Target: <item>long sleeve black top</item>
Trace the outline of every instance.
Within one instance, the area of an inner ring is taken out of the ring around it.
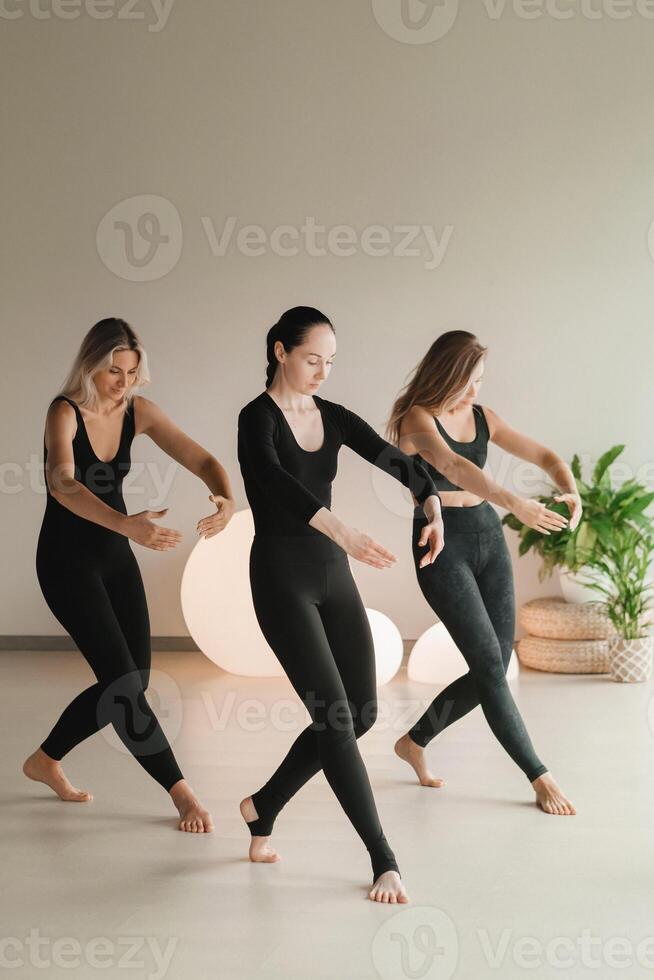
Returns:
[[[268,392],[264,391],[243,407],[238,416],[238,457],[247,497],[252,511],[256,535],[309,535],[322,533],[307,523],[321,507],[330,508],[332,483],[337,471],[337,457],[341,445],[346,445],[359,455],[409,488],[420,504],[439,492],[424,465],[385,440],[364,420],[342,405],[314,395],[314,401],[321,414],[324,434],[323,444],[318,450],[308,451],[300,447],[283,412]]]

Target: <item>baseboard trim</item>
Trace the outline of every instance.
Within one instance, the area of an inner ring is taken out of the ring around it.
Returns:
[[[75,644],[69,636],[59,635],[50,636],[44,635],[30,636],[26,635],[0,636],[0,650],[8,651],[37,650],[59,651],[78,650]],[[191,637],[185,636],[151,636],[152,651],[199,651],[198,647]]]
[[[75,651],[77,647],[69,636],[61,635],[48,636],[44,635],[31,636],[27,635],[0,636],[0,651]],[[199,651],[199,647],[191,637],[185,636],[152,636],[151,641],[152,650],[156,652]],[[403,639],[403,662],[407,659],[412,647],[416,643],[415,639]]]

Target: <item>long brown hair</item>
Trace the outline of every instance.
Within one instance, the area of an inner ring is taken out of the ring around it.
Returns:
[[[469,383],[472,372],[487,351],[472,333],[462,330],[453,330],[441,334],[432,344],[413,372],[409,380],[396,399],[386,428],[388,441],[399,444],[401,422],[409,410],[416,405],[426,408],[431,414],[438,415],[452,407],[464,393]]]

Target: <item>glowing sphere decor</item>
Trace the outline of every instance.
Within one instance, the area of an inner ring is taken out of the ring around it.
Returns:
[[[410,680],[442,686],[446,686],[468,670],[468,666],[444,625],[439,622],[426,630],[416,642],[411,651],[407,667],[407,675]],[[513,650],[506,677],[509,682],[516,680],[519,676],[518,660]]]
[[[188,558],[181,580],[181,602],[184,619],[191,636],[201,651],[215,664],[229,673],[260,677],[284,676],[284,671],[260,630],[252,602],[249,578],[249,558],[254,529],[251,511],[247,509],[235,513],[225,530],[208,540],[200,538]],[[388,682],[397,673],[402,661],[403,646],[399,631],[393,622],[381,612],[366,609],[374,640],[378,687]]]
[[[403,655],[403,642],[398,628],[388,616],[376,610],[366,609],[367,614],[373,637],[376,664],[377,686],[383,686],[393,678],[401,666]]]
[[[225,529],[210,539],[200,538],[188,558],[181,581],[181,602],[183,614],[189,633],[202,652],[219,667],[230,673],[260,677],[283,676],[284,671],[262,634],[253,608],[249,579],[249,557],[254,528],[251,511],[247,509],[235,513]]]

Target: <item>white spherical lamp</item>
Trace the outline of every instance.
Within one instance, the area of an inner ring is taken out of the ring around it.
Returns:
[[[403,642],[398,628],[388,616],[376,610],[366,608],[367,614],[373,637],[376,664],[377,686],[380,687],[388,683],[396,674],[401,666],[403,655]]]
[[[200,538],[188,558],[181,581],[181,602],[183,614],[189,633],[201,651],[218,666],[231,673],[259,677],[283,676],[284,671],[262,634],[253,607],[249,577],[249,558],[254,529],[251,511],[247,509],[235,513],[225,529],[210,539]]]
[[[415,643],[410,653],[407,669],[408,679],[420,682],[446,686],[468,671],[468,666],[444,625],[439,622],[426,630]],[[516,680],[520,676],[516,654],[512,652],[506,677],[509,682]]]
[[[181,602],[183,614],[189,633],[201,651],[218,666],[228,672],[241,675],[263,677],[284,676],[283,669],[261,632],[253,606],[249,577],[249,559],[254,527],[251,511],[247,509],[235,514],[222,532],[210,539],[199,539],[187,561],[181,580]],[[397,672],[402,662],[403,646],[400,634],[394,623],[380,611],[366,609],[373,637],[378,686],[388,683]]]

